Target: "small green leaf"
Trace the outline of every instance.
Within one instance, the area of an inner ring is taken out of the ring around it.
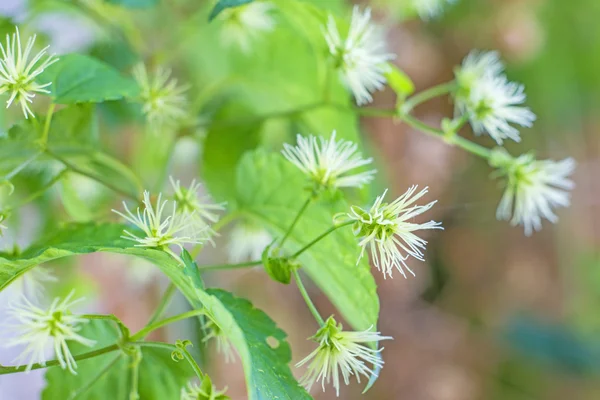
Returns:
[[[47,68],[39,78],[40,83],[53,82],[49,88],[55,102],[61,104],[69,104],[91,102],[99,102],[134,97],[139,93],[139,88],[133,80],[123,76],[111,66],[89,56],[78,54],[70,54],[61,57],[59,61]]]
[[[197,264],[192,258],[188,251],[184,249],[181,254],[182,259],[184,263],[184,269],[183,271],[186,276],[191,279],[191,281],[194,287],[204,290],[205,286],[203,281],[200,275]]]
[[[238,7],[239,6],[253,2],[255,0],[220,0],[214,7],[211,12],[209,16],[209,21],[211,21],[215,18],[224,10],[228,8]]]
[[[390,87],[395,91],[397,95],[400,99],[404,99],[413,93],[415,89],[414,83],[412,81],[404,72],[394,65],[390,63],[387,63],[386,66],[387,71],[385,72],[385,76],[387,80]]]
[[[74,394],[81,391],[76,398],[82,400],[93,400],[102,398],[119,399],[128,399],[132,384],[130,368],[132,359],[119,351],[116,351],[78,362],[77,376],[56,367],[48,369],[45,375],[47,385],[42,394],[42,400],[71,399]],[[148,348],[143,348],[139,372],[138,392],[141,400],[154,400],[178,399],[182,388],[194,373],[186,362],[173,362],[168,349]],[[83,336],[98,341],[93,348],[89,348],[75,342],[69,342],[70,351],[75,355],[87,352],[116,343],[119,339],[118,330],[108,321],[93,320],[82,326],[82,330],[78,333]],[[105,367],[109,367],[106,373],[98,379],[98,375]],[[91,385],[84,391],[85,385]]]

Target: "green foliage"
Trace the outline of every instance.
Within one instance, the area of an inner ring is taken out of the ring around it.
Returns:
[[[42,399],[47,400],[68,399],[75,398],[83,400],[91,400],[108,398],[115,399],[129,399],[130,392],[134,391],[131,372],[132,356],[116,351],[78,362],[77,376],[56,367],[47,370],[45,376],[47,383],[42,395]],[[154,400],[175,399],[179,398],[180,390],[194,374],[187,362],[176,362],[172,360],[168,349],[148,348],[141,348],[141,361],[139,365],[139,379],[137,390],[140,399]],[[111,322],[95,320],[85,324],[80,334],[97,342],[92,349],[75,342],[68,345],[73,355],[80,354],[111,345],[119,340],[119,335],[118,331]],[[104,371],[103,376],[97,376]],[[74,397],[75,392],[78,396]]]
[[[61,104],[70,104],[91,102],[95,103],[110,100],[135,97],[139,93],[139,88],[132,79],[123,77],[117,70],[102,62],[91,57],[79,54],[71,54],[60,57],[60,60],[44,71],[38,80],[42,83],[53,82],[49,88],[55,102]]]
[[[112,4],[119,5],[124,7],[135,8],[145,8],[154,6],[158,4],[160,0],[105,0],[107,3]]]
[[[346,320],[356,329],[363,330],[377,324],[379,305],[374,278],[371,274],[368,262],[364,259],[357,265],[359,249],[350,228],[339,229],[319,242],[301,255],[298,260],[312,279],[340,311]],[[276,235],[283,235],[294,219],[298,211],[310,193],[302,189],[306,186],[305,176],[278,154],[268,154],[262,151],[247,153],[238,166],[235,203],[237,210],[256,222],[265,226]],[[316,204],[310,205],[296,227],[292,232],[285,248],[293,252],[305,245],[332,226],[332,218],[337,212],[349,212],[349,206],[339,194]]]

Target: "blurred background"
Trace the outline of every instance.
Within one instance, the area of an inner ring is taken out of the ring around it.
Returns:
[[[506,62],[508,78],[525,84],[529,107],[539,116],[533,128],[521,130],[522,143],[507,143],[512,155],[535,149],[538,158],[562,159],[570,156],[578,160],[571,208],[559,210],[559,224],[545,223],[542,231],[526,238],[522,231],[494,218],[502,191],[485,162],[389,119],[365,119],[361,121],[363,141],[376,158],[393,194],[401,194],[411,183],[430,187],[431,197],[439,200],[430,218],[442,222],[445,230],[428,235],[427,263],[412,262],[417,278],[385,280],[374,270],[381,303],[380,332],[395,338],[385,344],[385,366],[376,385],[363,396],[357,384],[343,389],[340,399],[465,400],[600,399],[600,199],[600,135],[600,2],[596,0],[459,0],[445,5],[443,14],[426,22],[405,13],[402,0],[375,0],[360,4],[371,6],[376,20],[386,28],[390,50],[397,54],[396,63],[414,80],[418,91],[453,79],[453,69],[471,49],[498,49]],[[186,49],[173,60],[163,53],[166,33],[179,27],[194,8],[194,1],[162,1],[158,11],[106,9],[105,14],[82,12],[92,1],[0,0],[0,10],[7,33],[16,22],[29,32],[36,32],[58,52],[87,51],[126,71],[133,64],[121,48],[104,45],[105,33],[99,26],[101,21],[124,22],[124,31],[147,55],[156,53],[154,61],[169,63],[176,76],[202,82],[204,71],[220,68],[212,57],[203,58],[203,49],[217,45],[205,42],[195,54],[194,43],[181,44]],[[143,326],[167,284],[154,266],[113,255],[97,254],[66,261],[73,264],[57,271],[60,281],[53,293],[75,286],[81,292],[91,291],[85,309],[117,314],[134,330]],[[306,338],[314,334],[314,322],[298,292],[266,279],[261,269],[207,274],[208,286],[221,286],[251,300],[288,332],[295,363],[314,348]],[[136,167],[150,175],[165,142],[140,140],[139,126],[121,123],[136,112],[128,103],[103,104],[102,117],[108,142]],[[214,354],[214,346],[196,346],[197,356],[205,360],[218,387],[228,386],[231,399],[245,399],[244,377],[239,363],[225,364]],[[0,376],[0,400],[36,399],[44,383],[41,370],[27,375]],[[199,140],[179,141],[172,164],[173,174],[187,181],[198,176]],[[0,240],[1,247],[26,246],[42,231],[35,205],[19,214],[19,228]],[[445,96],[417,108],[417,116],[434,126],[453,113],[452,103]],[[216,263],[224,260],[228,233],[225,229],[213,248],[207,248],[198,263]],[[192,321],[158,333],[157,339],[174,340],[184,332],[200,332]],[[315,286],[309,290],[324,316],[336,311]],[[107,195],[81,177],[73,176],[71,184],[78,188],[88,187],[94,199]],[[376,94],[374,106],[393,107],[396,96],[389,90]],[[44,200],[54,207],[69,194],[59,187]],[[334,399],[333,389],[323,394],[316,385],[312,393],[316,399]],[[2,349],[0,363],[9,364],[15,354]],[[185,308],[185,301],[178,297],[171,307],[174,312]],[[132,146],[145,146],[146,158],[133,154]],[[491,148],[489,137],[474,139]],[[326,0],[314,1],[317,5],[330,6]],[[3,293],[0,305],[6,305],[7,295]],[[333,0],[340,15],[346,12]],[[197,35],[192,26],[188,37]],[[467,127],[463,134],[473,139]]]

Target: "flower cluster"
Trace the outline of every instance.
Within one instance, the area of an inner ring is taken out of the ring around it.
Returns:
[[[519,132],[512,124],[528,127],[532,126],[536,116],[526,107],[521,106],[525,101],[526,97],[523,85],[511,82],[502,74],[504,67],[496,52],[486,52],[472,51],[464,60],[461,66],[455,73],[458,86],[455,94],[456,108],[459,113],[467,115],[476,134],[488,133],[500,146],[506,138],[519,142],[520,138]]]
[[[371,12],[369,8],[361,12],[358,6],[354,6],[348,34],[343,37],[334,17],[330,15],[324,33],[326,42],[335,67],[339,71],[342,81],[355,97],[357,104],[361,105],[372,102],[371,93],[377,90],[382,90],[386,82],[385,73],[387,68],[386,63],[394,58],[393,54],[387,52],[384,36],[379,28],[371,23]]]
[[[48,45],[31,58],[36,38],[35,35],[29,38],[24,50],[22,45],[18,28],[16,28],[16,32],[11,37],[7,34],[6,41],[6,47],[0,43],[0,51],[2,54],[0,61],[0,93],[9,93],[9,98],[7,104],[7,108],[11,106],[15,101],[19,103],[25,118],[34,117],[33,111],[29,107],[37,93],[47,94],[51,92],[47,89],[51,84],[51,82],[40,84],[36,80],[44,71],[48,67],[59,60],[56,56],[52,55],[47,56]]]
[[[43,309],[35,305],[26,298],[22,298],[21,302],[10,304],[9,309],[10,316],[18,321],[18,324],[6,325],[14,333],[19,334],[9,339],[6,345],[10,347],[24,345],[26,346],[22,353],[14,361],[26,365],[26,372],[31,370],[35,362],[45,366],[46,358],[46,350],[51,347],[61,368],[69,370],[72,374],[76,374],[77,365],[68,346],[68,341],[73,341],[89,347],[93,346],[96,342],[80,335],[81,324],[89,321],[70,313],[70,309],[84,299],[72,300],[73,291],[62,301],[59,297],[54,300],[48,309]]]
[[[489,164],[498,169],[498,175],[504,179],[506,188],[497,210],[497,219],[510,220],[512,225],[523,225],[525,233],[528,237],[536,230],[540,230],[542,226],[542,217],[554,223],[559,219],[554,212],[553,208],[570,206],[570,195],[568,191],[574,187],[574,183],[567,177],[573,173],[575,166],[575,162],[571,157],[557,162],[550,160],[537,161],[532,154],[525,154],[516,158],[512,157],[502,149],[497,149],[492,154]]]
[[[309,390],[316,382],[321,382],[323,391],[325,391],[325,383],[332,384],[336,391],[336,395],[339,396],[340,383],[340,373],[344,384],[348,385],[353,374],[359,383],[361,375],[368,378],[377,375],[375,371],[381,368],[384,363],[379,354],[383,349],[375,350],[367,345],[384,340],[393,339],[389,337],[381,336],[379,332],[371,332],[372,327],[362,332],[344,331],[342,325],[337,323],[334,318],[330,317],[311,339],[318,343],[318,347],[295,366],[299,367],[308,364],[307,371],[300,383]],[[370,369],[367,363],[373,365]]]
[[[187,117],[187,100],[184,93],[188,90],[188,86],[179,86],[176,79],[171,79],[171,70],[158,67],[153,73],[148,73],[145,65],[141,63],[134,67],[132,73],[140,89],[139,100],[142,105],[142,111],[152,132],[160,133],[164,129],[171,129],[175,127]]]

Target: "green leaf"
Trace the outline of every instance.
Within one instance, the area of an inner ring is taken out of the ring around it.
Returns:
[[[55,102],[61,104],[69,104],[91,102],[99,102],[134,97],[139,93],[139,88],[133,80],[122,76],[117,70],[107,64],[88,56],[79,54],[70,54],[61,57],[59,61],[46,69],[39,79],[40,82],[53,82],[49,88]]]
[[[131,358],[122,353],[117,351],[78,362],[77,376],[56,367],[48,369],[45,375],[47,385],[42,394],[42,400],[69,399],[86,385],[93,384],[76,398],[82,400],[91,400],[107,398],[116,399],[128,399],[132,384]],[[143,348],[139,372],[138,392],[141,399],[148,400],[178,399],[182,388],[194,373],[186,362],[176,362],[171,359],[170,350],[155,348]],[[83,353],[116,343],[119,339],[118,331],[110,321],[93,320],[84,325],[79,333],[85,337],[96,340],[96,344],[92,349],[75,342],[69,343],[69,348],[74,355]],[[109,365],[108,372],[98,379],[98,374]]]
[[[376,285],[367,260],[363,258],[357,266],[357,261],[360,250],[350,228],[340,228],[300,255],[299,260],[303,268],[355,329],[364,330],[377,324],[379,309],[379,303],[376,291]],[[286,232],[309,193],[303,189],[306,185],[306,177],[279,154],[269,154],[261,151],[247,153],[238,166],[237,179],[237,207],[243,214],[266,227],[278,236]],[[348,212],[349,206],[339,195],[309,206],[286,242],[286,247],[291,253],[296,251],[332,226],[332,216],[339,212]]]
[[[212,10],[209,16],[209,21],[211,21],[215,18],[224,10],[228,8],[238,7],[239,6],[253,2],[255,0],[219,0]]]
[[[248,386],[250,400],[270,400],[275,398],[294,400],[311,398],[298,384],[287,365],[291,361],[290,346],[285,340],[286,334],[276,327],[275,323],[263,312],[252,307],[249,302],[219,290],[204,291],[198,284],[171,255],[159,250],[132,247],[134,243],[120,237],[125,226],[118,224],[73,224],[61,229],[54,235],[44,239],[20,255],[0,257],[0,291],[18,277],[35,266],[48,261],[72,255],[99,251],[139,256],[157,265],[171,280],[186,297],[194,309],[205,307],[225,334],[236,348],[242,362]],[[274,342],[277,342],[277,346],[271,346]]]
[[[387,80],[390,87],[395,91],[397,95],[400,99],[404,99],[413,93],[415,89],[414,83],[412,81],[404,72],[397,67],[391,63],[386,63],[387,70],[385,76]]]

